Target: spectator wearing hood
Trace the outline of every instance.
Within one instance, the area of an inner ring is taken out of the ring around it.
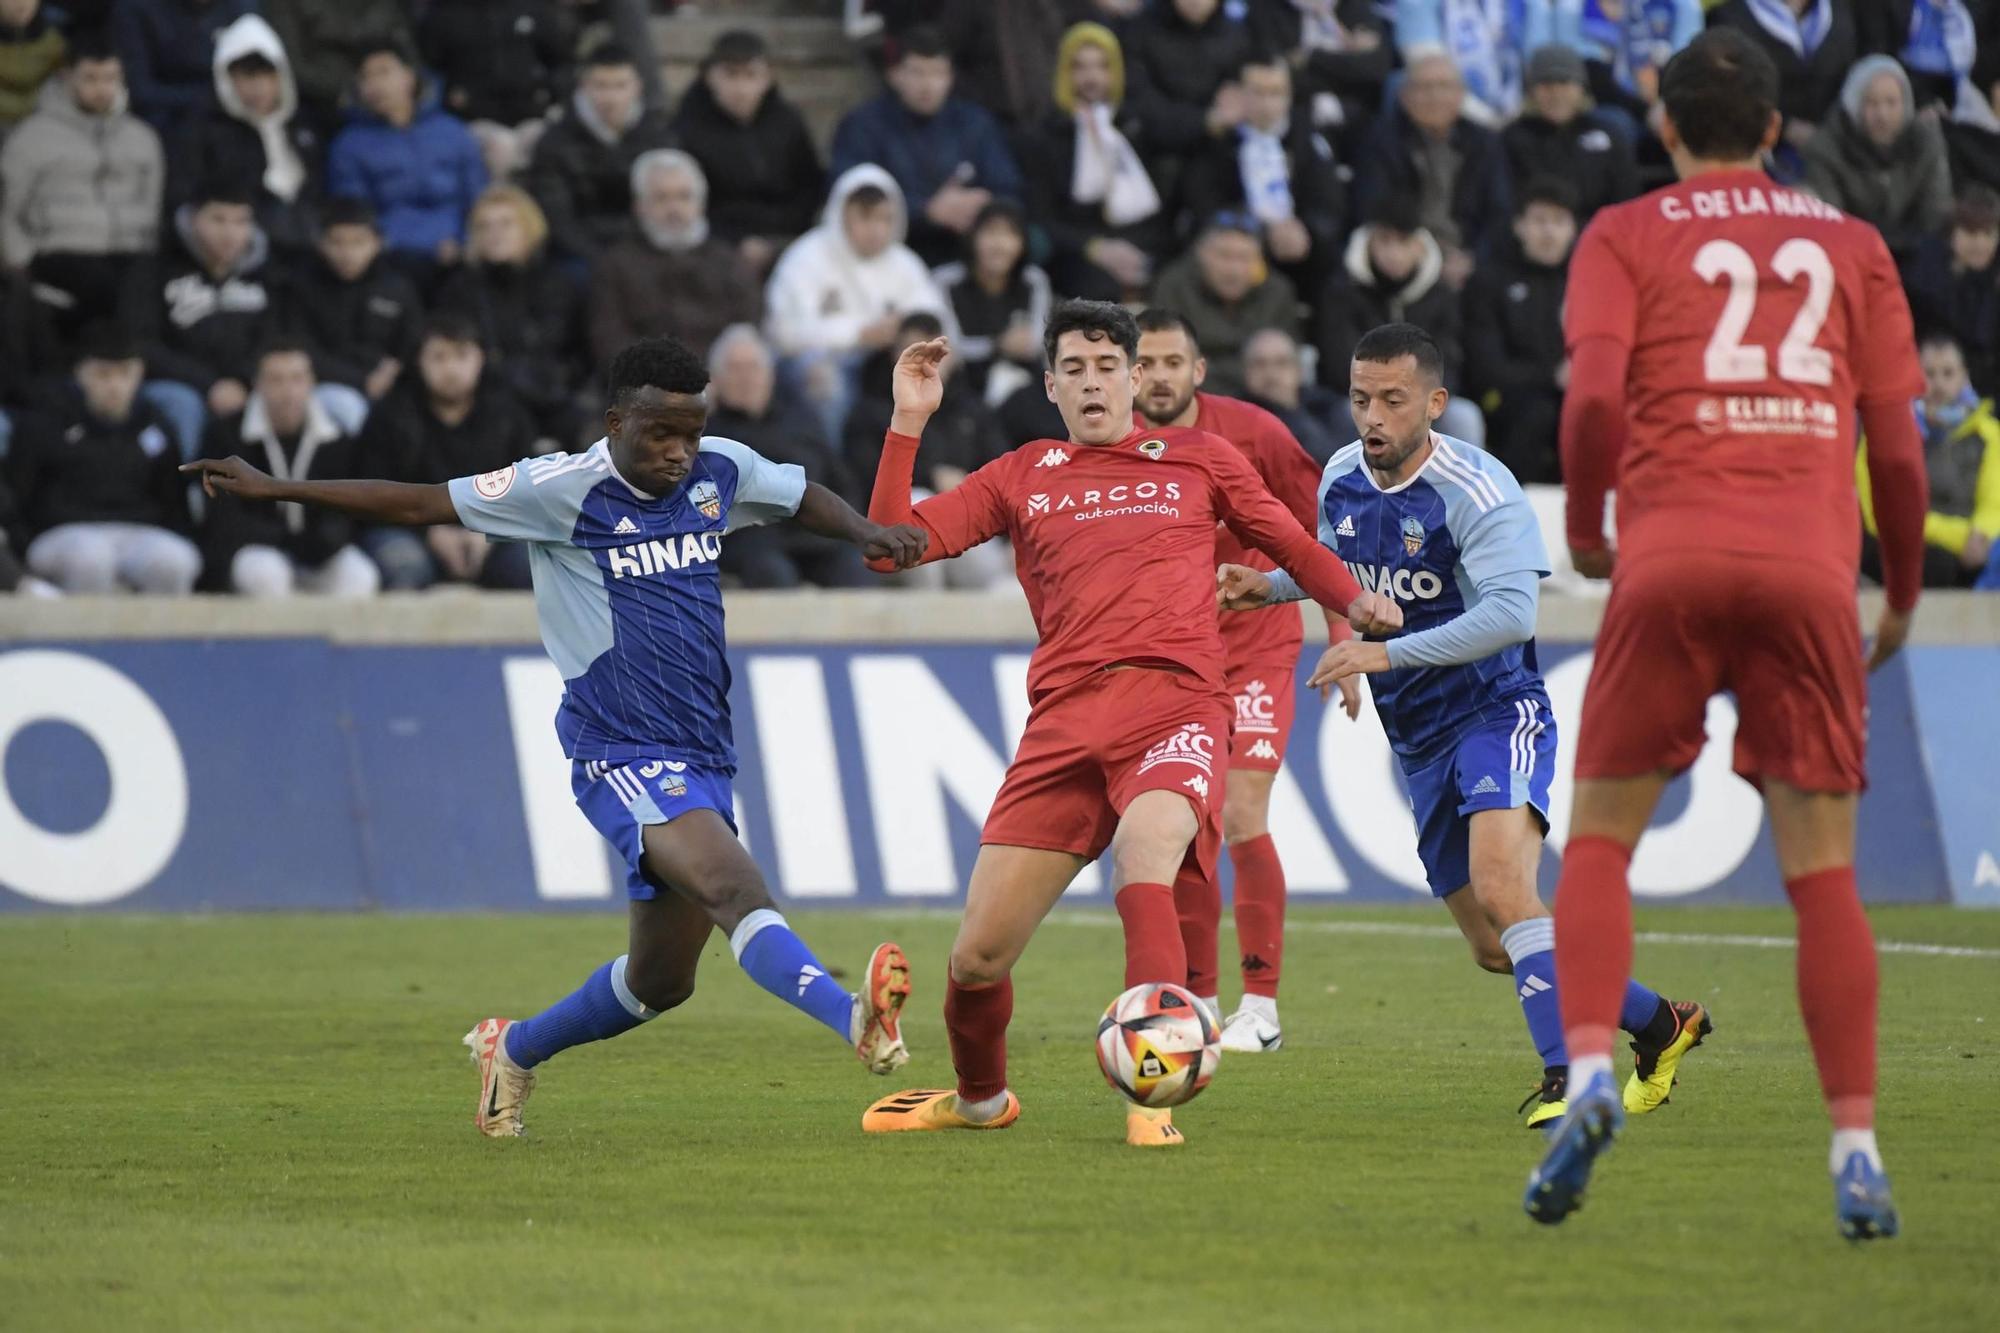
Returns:
[[[839,174],[866,162],[882,166],[895,178],[911,215],[907,226],[909,247],[931,264],[951,259],[982,208],[994,198],[1021,199],[1022,176],[995,118],[985,109],[952,96],[953,68],[948,48],[936,30],[918,26],[904,35],[887,76],[891,89],[850,112],[837,128],[832,147],[832,170]]]
[[[167,139],[193,115],[213,105],[214,89],[212,55],[219,33],[256,8],[252,0],[122,0],[111,12],[111,34],[124,65],[134,110]]]
[[[1171,218],[1147,166],[1155,147],[1126,95],[1124,54],[1118,38],[1108,27],[1090,21],[1069,28],[1057,52],[1053,86],[1054,109],[1022,140],[1029,217],[1045,232],[1050,242],[1049,271],[1057,290],[1090,299],[1125,300],[1143,291],[1171,245]]]
[[[381,586],[377,567],[354,542],[355,522],[337,511],[291,503],[251,504],[220,493],[208,500],[201,536],[211,578],[221,586],[245,595],[275,597],[302,591],[339,596],[368,596]],[[259,351],[254,386],[241,415],[213,420],[203,440],[202,457],[242,456],[271,475],[288,480],[344,479],[354,477],[353,442],[315,398],[316,381],[310,351],[302,342],[280,339],[266,343]]]
[[[1502,131],[1502,140],[1514,182],[1559,178],[1574,186],[1576,217],[1585,223],[1603,206],[1633,198],[1638,192],[1637,162],[1633,146],[1613,116],[1589,108],[1586,70],[1582,57],[1570,46],[1551,44],[1534,49],[1527,61],[1525,80],[1526,100],[1521,115]]]
[[[803,117],[775,86],[768,52],[761,37],[741,30],[722,33],[701,66],[700,75],[684,96],[673,124],[678,143],[699,162],[710,185],[708,213],[717,236],[733,244],[760,277],[768,272],[780,250],[814,225],[816,207],[826,188],[827,175]]]
[[[1378,118],[1356,164],[1356,200],[1364,216],[1392,197],[1414,200],[1419,223],[1445,251],[1445,284],[1455,292],[1473,269],[1473,255],[1486,253],[1504,234],[1505,221],[1511,214],[1506,156],[1498,136],[1464,116],[1465,88],[1455,64],[1440,52],[1412,58],[1394,106]]]
[[[903,241],[907,223],[903,196],[893,176],[879,165],[861,164],[841,173],[831,189],[819,225],[793,242],[779,258],[766,287],[765,333],[779,356],[779,377],[805,396],[819,412],[829,440],[837,437],[854,397],[860,361],[892,342],[903,317],[919,309],[931,312],[955,333],[948,306],[923,262]]]
[[[282,279],[270,262],[270,243],[256,223],[249,190],[240,185],[216,181],[199,190],[174,215],[175,238],[157,256],[135,267],[128,277],[120,314],[125,326],[139,338],[149,370],[148,397],[170,416],[186,456],[194,456],[210,415],[232,415],[244,409],[258,346],[278,329]]]
[[[504,180],[528,162],[550,114],[569,94],[573,78],[575,28],[570,6],[553,0],[433,0],[418,24],[418,51],[441,81],[444,107],[468,123],[484,150],[489,176]]]
[[[663,149],[642,154],[632,167],[633,234],[609,251],[592,270],[589,337],[593,359],[604,365],[623,348],[645,337],[672,336],[698,355],[705,355],[714,338],[729,324],[754,322],[759,314],[758,280],[734,246],[713,234],[706,213],[707,181],[699,164],[683,150]]]
[[[2000,392],[2000,263],[2000,194],[1976,181],[1961,188],[1948,234],[1925,238],[1905,279],[1915,323],[1919,329],[1950,331],[1957,340],[1975,390],[1987,397]]]
[[[67,46],[61,31],[48,20],[41,0],[0,0],[0,137],[31,113],[43,84],[62,67]]]
[[[1728,0],[1709,11],[1708,27],[1731,26],[1746,34],[1769,54],[1780,74],[1779,109],[1785,120],[1785,142],[1793,149],[1801,151],[1837,103],[1843,79],[1859,54],[1852,5],[1845,0]]]
[[[844,460],[826,442],[814,412],[777,385],[772,352],[751,324],[734,324],[720,333],[709,350],[708,434],[738,440],[773,462],[800,466],[808,482],[820,484],[851,503],[866,504],[865,495]],[[854,546],[812,533],[793,523],[734,531],[724,545],[720,568],[752,589],[790,589],[802,586],[863,587],[875,584]]]
[[[583,417],[575,395],[583,376],[582,294],[576,280],[549,256],[547,221],[532,197],[516,185],[491,186],[473,207],[466,260],[442,283],[435,308],[464,315],[479,328],[488,359],[488,374],[497,377],[534,418],[540,436],[565,450],[582,443]]]
[[[408,57],[393,45],[380,44],[363,55],[357,79],[358,105],[330,148],[328,166],[328,193],[364,199],[374,206],[387,249],[427,280],[434,266],[455,264],[462,250],[468,213],[488,181],[480,146],[465,125],[440,106],[435,90],[424,86]]]
[[[1264,259],[1257,221],[1241,212],[1220,214],[1208,221],[1191,251],[1167,267],[1154,285],[1151,302],[1179,311],[1194,330],[1208,365],[1208,391],[1233,395],[1243,391],[1242,350],[1251,334],[1266,327],[1292,331],[1298,327],[1298,296],[1286,275],[1272,271]]]
[[[622,47],[606,43],[593,47],[583,60],[577,87],[566,114],[549,126],[537,145],[524,182],[545,213],[556,248],[567,257],[594,263],[630,232],[632,223],[632,166],[641,154],[671,146],[674,133],[664,112],[648,108],[642,98],[643,81],[632,53]]]
[[[1908,76],[1894,58],[1878,54],[1856,62],[1841,91],[1839,109],[1830,114],[1805,148],[1805,185],[1822,199],[1876,226],[1898,260],[1910,260],[1922,235],[1943,228],[1951,215],[1952,189],[1948,154],[1941,131],[1931,121],[1918,117]]]
[[[116,307],[127,270],[157,245],[165,172],[160,140],[151,128],[128,111],[121,62],[105,40],[84,34],[70,44],[64,76],[43,86],[35,112],[9,135],[0,153],[0,259],[8,268],[26,271],[61,343],[56,362],[67,370],[62,354],[86,321]]]
[[[1163,197],[1176,200],[1185,166],[1213,140],[1230,135],[1243,121],[1247,110],[1234,76],[1251,53],[1251,39],[1245,26],[1226,12],[1220,0],[1160,0],[1128,22],[1122,30],[1126,100],[1146,132],[1146,165]]]
[[[1186,213],[1200,220],[1228,210],[1245,210],[1262,224],[1266,258],[1301,290],[1314,291],[1337,257],[1344,220],[1345,193],[1331,146],[1294,104],[1290,66],[1283,58],[1258,53],[1247,59],[1235,75],[1244,105],[1244,119],[1234,130],[1212,141],[1189,165],[1182,188]]]
[[[279,253],[293,255],[311,248],[318,223],[314,213],[323,166],[323,147],[317,133],[299,118],[297,93],[286,51],[264,18],[247,14],[219,33],[213,56],[214,105],[192,114],[181,128],[168,164],[167,206],[170,213],[189,201],[198,185],[223,181],[251,192],[259,225]]]
[[[1445,252],[1436,239],[1422,224],[1413,199],[1392,197],[1379,202],[1349,239],[1341,268],[1328,284],[1318,304],[1319,376],[1325,387],[1345,392],[1353,348],[1365,332],[1384,324],[1406,322],[1420,326],[1436,340],[1443,356],[1446,387],[1458,393],[1463,363],[1459,301],[1444,280]],[[1476,407],[1455,396],[1437,428],[1469,443],[1483,444],[1483,421]]]
[[[1925,546],[1923,582],[1926,587],[1974,587],[2000,542],[2000,426],[1990,400],[1983,400],[1967,379],[1965,364],[1955,341],[1947,334],[1932,334],[1922,338],[1919,349],[1926,389],[1912,407],[1923,439],[1929,499],[1924,525]],[[1855,460],[1864,529],[1862,570],[1871,580],[1882,581],[1881,559],[1864,440]]]
[[[407,0],[261,0],[260,11],[269,21],[292,58],[301,100],[309,120],[326,136],[338,131],[342,109],[351,97],[364,56],[386,45],[402,53],[416,49]]]
[[[370,404],[387,395],[414,354],[424,313],[420,297],[408,275],[382,257],[383,247],[372,207],[362,200],[333,198],[324,207],[315,255],[302,263],[291,284],[290,315],[312,351],[323,400],[335,385],[361,394],[360,416],[338,418],[350,435],[359,431]]]
[[[1561,482],[1557,444],[1562,404],[1569,372],[1562,322],[1568,261],[1578,230],[1575,190],[1562,177],[1531,180],[1519,195],[1511,245],[1475,272],[1463,295],[1465,386],[1473,396],[1498,398],[1489,411],[1488,449],[1524,484]]]
[[[1245,344],[1243,356],[1245,388],[1244,398],[1276,415],[1314,460],[1323,466],[1353,435],[1345,400],[1330,391],[1307,382],[1298,342],[1282,328],[1257,330]]]

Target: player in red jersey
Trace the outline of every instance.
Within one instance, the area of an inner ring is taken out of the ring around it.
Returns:
[[[1067,301],[1045,326],[1046,388],[1062,413],[1070,438],[1033,442],[978,470],[951,492],[909,505],[918,434],[938,404],[943,338],[906,349],[895,368],[895,409],[869,511],[900,514],[929,533],[928,559],[946,559],[1002,534],[1009,536],[1040,639],[1028,672],[1031,716],[987,820],[950,963],[945,1015],[958,1089],[907,1093],[876,1102],[862,1119],[868,1132],[1002,1127],[1020,1114],[1006,1081],[1005,1035],[1012,1008],[1011,970],[1036,928],[1081,868],[1110,846],[1114,899],[1125,929],[1126,985],[1185,980],[1187,966],[1170,885],[1189,862],[1214,875],[1226,770],[1216,767],[1233,721],[1215,605],[1214,526],[1220,519],[1299,577],[1320,604],[1346,607],[1355,626],[1390,633],[1402,620],[1391,599],[1368,594],[1266,489],[1237,448],[1203,431],[1143,427],[1133,419],[1138,331],[1130,313],[1109,302]],[[1141,1146],[1173,1146],[1182,1141],[1167,1112],[1130,1108],[1126,1141]]]
[[[1295,606],[1281,606],[1251,613],[1219,612],[1227,689],[1236,702],[1222,819],[1224,840],[1235,872],[1234,900],[1243,994],[1239,1009],[1224,1022],[1222,1045],[1227,1051],[1276,1051],[1283,1042],[1276,1004],[1281,971],[1286,882],[1267,824],[1272,788],[1284,757],[1294,714],[1293,679],[1303,644],[1303,624]],[[1247,401],[1198,391],[1207,374],[1197,339],[1183,315],[1156,305],[1139,314],[1139,412],[1154,426],[1192,427],[1220,436],[1240,448],[1268,488],[1309,531],[1316,531],[1320,467],[1277,417]],[[1214,878],[1184,871],[1174,886],[1188,961],[1188,987],[1215,1008],[1218,1002],[1219,885]],[[1217,525],[1216,565],[1246,564],[1262,572],[1273,567],[1268,558],[1248,548],[1224,525]],[[1348,676],[1338,686],[1349,719],[1359,714],[1359,677]],[[1346,619],[1327,612],[1329,643],[1347,638]]]
[[[1681,183],[1598,213],[1572,257],[1565,332],[1572,368],[1561,428],[1570,542],[1578,569],[1614,579],[1581,718],[1572,822],[1556,901],[1558,986],[1570,1061],[1570,1107],[1523,1201],[1535,1219],[1555,1223],[1579,1206],[1592,1161],[1622,1126],[1619,1094],[1610,1077],[1611,1042],[1633,954],[1627,864],[1669,779],[1697,758],[1709,696],[1727,690],[1737,696],[1736,771],[1763,789],[1787,891],[1798,917],[1797,993],[1834,1129],[1832,1159],[1839,1225],[1851,1239],[1896,1234],[1897,1220],[1873,1135],[1877,958],[1852,875],[1856,799],[1864,784],[1866,669],[1891,657],[1906,638],[1919,586],[1926,487],[1910,402],[1923,391],[1908,308],[1886,245],[1874,228],[1768,178],[1756,166],[1779,134],[1776,69],[1755,44],[1728,29],[1707,31],[1663,71],[1664,137]],[[1860,547],[1854,472],[1857,412],[1866,431],[1888,598],[1866,666],[1854,595]],[[1619,491],[1616,555],[1603,536],[1605,493]]]

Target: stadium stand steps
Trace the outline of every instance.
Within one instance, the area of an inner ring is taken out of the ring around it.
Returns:
[[[671,94],[676,101],[695,77],[702,57],[721,33],[738,27],[758,32],[769,43],[780,89],[800,108],[823,150],[842,114],[880,89],[880,82],[859,49],[845,35],[835,6],[810,0],[739,0],[726,6],[712,5],[701,12],[654,18],[653,34]]]

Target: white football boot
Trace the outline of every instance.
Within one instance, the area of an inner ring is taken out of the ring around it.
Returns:
[[[1282,1046],[1282,1034],[1274,1001],[1264,997],[1245,995],[1236,1012],[1223,1023],[1220,1045],[1224,1051],[1252,1053],[1277,1051]]]

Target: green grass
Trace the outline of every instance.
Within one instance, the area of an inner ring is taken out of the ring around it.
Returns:
[[[1902,1240],[1854,1249],[1832,1229],[1822,1114],[1794,1005],[1786,950],[1642,943],[1639,970],[1663,989],[1710,1002],[1720,1030],[1689,1062],[1673,1105],[1634,1126],[1600,1170],[1588,1209],[1553,1231],[1526,1221],[1518,1197],[1540,1143],[1512,1114],[1537,1072],[1507,983],[1475,971],[1454,939],[1327,928],[1364,919],[1437,926],[1442,913],[1300,911],[1287,958],[1284,1053],[1227,1060],[1211,1090],[1177,1117],[1191,1140],[1182,1151],[1146,1155],[1122,1146],[1120,1108],[1095,1071],[1089,1036],[1119,980],[1117,935],[1102,920],[1051,922],[1021,966],[1011,1053],[1024,1119],[1003,1134],[863,1138],[857,1117],[874,1094],[950,1081],[938,999],[950,917],[796,914],[825,958],[852,966],[882,933],[899,936],[918,965],[912,1065],[895,1081],[870,1080],[821,1030],[751,987],[715,938],[692,1004],[622,1040],[565,1054],[546,1068],[525,1142],[484,1142],[469,1124],[476,1083],[457,1038],[484,1013],[521,1013],[568,989],[617,943],[615,919],[302,917],[8,919],[0,923],[0,1329],[1079,1329],[1562,1329],[1581,1314],[1610,1329],[1989,1329],[1999,1296],[2000,1168],[1991,1111],[2000,1101],[2000,959],[1895,955],[1883,958],[1882,1134],[1906,1224]],[[1874,915],[1883,939],[2000,947],[2000,916],[1911,908]],[[1709,910],[1642,913],[1641,927],[1679,932],[1788,933],[1783,913]]]

